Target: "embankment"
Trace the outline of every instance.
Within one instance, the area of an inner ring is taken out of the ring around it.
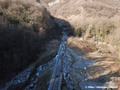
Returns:
[[[38,3],[33,0],[32,1],[28,0],[20,1],[22,0],[4,0],[0,1],[0,44],[0,74],[1,72],[0,78],[0,82],[3,83],[5,82],[13,76],[13,72],[15,74],[22,70],[32,63],[33,62],[35,62],[41,54],[42,53],[46,50],[46,45],[51,39],[55,39],[55,38],[59,39],[61,35],[61,31],[59,28],[59,27],[54,21],[55,18],[51,16],[49,12],[47,11],[45,7],[44,7],[39,3]],[[40,61],[43,62],[45,61]]]

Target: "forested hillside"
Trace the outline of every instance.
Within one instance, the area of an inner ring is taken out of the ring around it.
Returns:
[[[0,90],[54,90],[85,90],[90,88],[86,86],[92,86],[96,90],[99,88],[102,89],[111,89],[120,90],[120,28],[120,0],[0,0]]]
[[[54,0],[59,2],[50,6],[48,2],[48,7],[51,13],[51,14],[55,16],[63,19],[70,22],[70,23],[74,28],[74,35],[77,36],[84,38],[82,39],[90,38],[94,39],[95,42],[103,42],[108,43],[114,46],[114,45],[117,46],[117,51],[116,49],[110,52],[114,53],[119,54],[120,50],[119,48],[120,46],[120,11],[120,1],[118,0]]]
[[[50,39],[54,38],[59,35],[61,34],[61,32],[58,28],[57,24],[54,21],[54,16],[53,18],[47,10],[47,9],[43,7],[40,3],[35,2],[35,0],[1,0],[0,3],[0,75],[0,79],[2,82],[3,83],[2,79],[7,79],[12,76],[13,73],[21,71],[22,69],[26,67],[37,59],[41,52],[45,51],[45,45]],[[57,33],[56,31],[57,29]]]

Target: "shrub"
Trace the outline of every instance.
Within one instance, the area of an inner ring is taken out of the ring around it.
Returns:
[[[40,55],[45,49],[45,45],[50,39],[48,38],[52,38],[59,37],[56,35],[60,35],[61,31],[59,30],[58,32],[54,31],[59,29],[56,28],[58,28],[55,24],[54,19],[46,9],[40,4],[33,1],[31,4],[31,2],[16,0],[7,0],[3,0],[1,1],[0,2],[0,44],[0,81],[1,79],[0,83],[2,83],[8,80],[12,75],[12,74],[20,71],[36,60],[37,60],[39,54]]]

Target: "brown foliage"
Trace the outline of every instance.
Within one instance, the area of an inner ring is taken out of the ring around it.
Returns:
[[[58,34],[59,36],[61,31],[55,32],[55,30],[58,30],[53,18],[45,8],[40,4],[34,1],[26,0],[23,1],[19,0],[3,0],[1,1],[0,2],[0,75],[0,79],[3,84],[2,80],[5,81],[12,76],[12,74],[20,71],[26,67],[37,59],[39,54],[43,52],[45,49],[45,45],[49,39],[53,38],[57,37]],[[39,29],[42,28],[44,29]]]

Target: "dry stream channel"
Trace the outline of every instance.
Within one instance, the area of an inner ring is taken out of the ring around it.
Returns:
[[[45,68],[52,64],[54,64],[52,63],[58,60],[56,59],[61,59],[62,61],[62,69],[63,78],[66,84],[66,88],[69,90],[101,90],[105,87],[106,81],[102,78],[104,77],[100,77],[96,79],[92,80],[93,76],[89,75],[88,67],[98,64],[92,60],[86,58],[81,56],[82,52],[76,52],[69,48],[67,48],[67,36],[65,32],[64,31],[67,28],[63,27],[62,30],[63,28],[63,34],[60,46],[57,54],[55,58],[49,62],[45,64],[41,65],[36,68],[36,72],[34,74],[30,79],[29,84],[23,89],[26,90],[36,90],[36,84],[38,80],[38,77],[41,73],[41,71],[47,69]],[[0,90],[11,90],[7,88],[12,88],[16,85],[18,85],[24,82],[29,78],[31,71],[34,67],[30,67],[21,72],[17,75],[12,78],[9,82],[7,82],[5,86],[0,88]],[[65,87],[63,86],[62,90],[67,90],[63,88]],[[51,67],[52,71],[54,67]],[[10,89],[13,90],[15,89]],[[74,56],[74,60],[73,58]]]

